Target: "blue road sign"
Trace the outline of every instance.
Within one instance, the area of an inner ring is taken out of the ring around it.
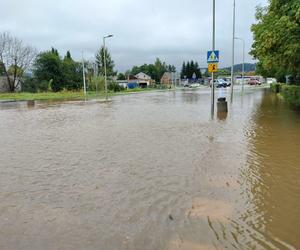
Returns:
[[[207,54],[207,63],[215,63],[219,62],[219,51],[217,50],[215,51],[208,51]]]

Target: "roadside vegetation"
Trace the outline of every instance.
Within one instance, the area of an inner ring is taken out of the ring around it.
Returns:
[[[271,88],[272,92],[276,93],[282,96],[286,102],[291,104],[296,107],[300,108],[300,85],[292,85],[276,83],[277,84],[271,84]]]
[[[100,98],[104,96],[105,87],[104,72],[104,64],[106,68],[109,95],[115,95],[119,93],[125,94],[167,88],[159,84],[162,75],[167,71],[176,72],[175,66],[169,65],[157,58],[153,64],[145,64],[141,66],[135,66],[124,74],[118,72],[114,70],[115,64],[107,48],[102,47],[96,52],[94,62],[85,60],[80,62],[73,59],[69,50],[65,55],[60,55],[57,49],[53,48],[38,53],[36,49],[30,46],[24,45],[22,41],[7,32],[0,33],[0,77],[7,83],[5,87],[7,93],[0,93],[0,100],[34,100],[57,99],[81,99],[85,98],[83,92],[83,79],[85,79],[87,90],[87,98]],[[118,84],[116,80],[127,80],[130,75],[135,75],[141,72],[148,74],[153,80],[152,85],[147,88],[126,89],[123,84]]]
[[[300,107],[300,24],[300,0],[294,0],[284,1],[280,0],[270,0],[268,7],[258,7],[256,15],[257,23],[252,26],[252,30],[254,35],[254,41],[251,54],[258,60],[257,69],[258,73],[265,77],[275,76],[278,82],[285,82],[288,84],[275,84],[271,85],[271,89],[275,92],[280,94],[287,102],[295,106]]]

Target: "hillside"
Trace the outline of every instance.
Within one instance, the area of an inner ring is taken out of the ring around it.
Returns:
[[[245,72],[255,71],[256,67],[256,64],[246,63],[245,64]],[[242,64],[237,64],[235,65],[234,66],[234,72],[242,72]],[[225,67],[227,68],[222,68],[222,70],[225,70],[231,72],[231,67]]]

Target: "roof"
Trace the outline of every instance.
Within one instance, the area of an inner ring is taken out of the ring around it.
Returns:
[[[147,80],[151,80],[151,77],[148,75],[142,72],[139,73],[134,76],[139,79]]]

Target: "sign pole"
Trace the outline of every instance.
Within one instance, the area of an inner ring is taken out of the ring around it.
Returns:
[[[211,117],[213,120],[214,116],[214,112],[215,100],[215,93],[214,76],[214,72],[212,72],[212,76],[211,93]],[[215,0],[213,0],[213,38],[212,47],[212,51],[215,51]]]
[[[232,46],[232,58],[231,75],[231,93],[230,98],[232,104],[233,101],[234,84],[235,83],[234,74],[234,67],[235,51],[235,9],[236,7],[235,0],[233,0],[233,23]]]

